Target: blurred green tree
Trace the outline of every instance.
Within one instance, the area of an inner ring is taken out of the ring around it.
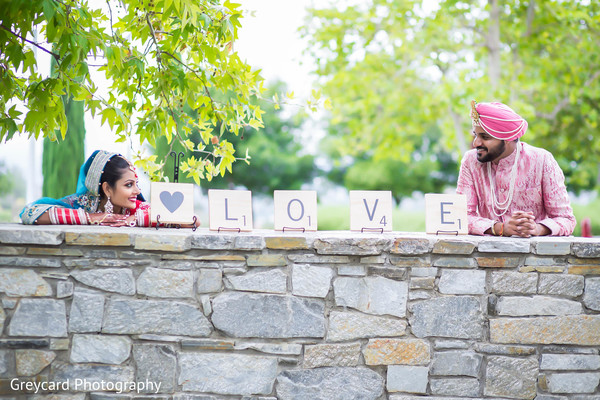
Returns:
[[[400,159],[387,156],[376,156],[372,150],[353,157],[343,156],[339,148],[328,145],[323,146],[334,161],[334,166],[328,174],[329,180],[341,184],[350,190],[390,190],[396,203],[399,204],[404,197],[410,197],[415,191],[426,192],[441,192],[448,183],[456,182],[457,176],[455,169],[456,161],[440,144],[441,130],[436,126],[432,126],[425,130],[420,147],[413,151],[408,162]],[[325,139],[324,143],[331,142]]]
[[[13,175],[10,172],[3,161],[0,160],[0,186],[1,190],[0,193],[0,197],[7,195],[12,192],[15,186],[15,183]]]
[[[24,206],[26,189],[25,181],[20,171],[15,168],[10,168],[2,161],[0,161],[0,222],[16,222],[19,220],[17,216],[20,210]]]
[[[313,178],[317,170],[314,163],[314,156],[307,154],[302,154],[302,147],[295,135],[306,119],[306,115],[303,109],[288,106],[284,108],[274,107],[265,100],[255,97],[250,101],[266,111],[262,117],[264,127],[259,131],[246,127],[239,136],[232,137],[229,141],[238,152],[244,157],[248,153],[252,155],[248,163],[236,163],[232,168],[233,174],[212,176],[201,184],[204,189],[217,188],[232,188],[236,186],[243,186],[250,190],[272,196],[274,190],[285,190],[300,189],[303,183],[308,182]],[[158,142],[156,153],[159,160],[166,159],[164,173],[170,180],[173,175],[173,157],[166,158],[171,151],[183,151],[186,157],[193,156],[204,159],[210,159],[211,155],[204,155],[186,150],[181,146],[171,147],[164,139]],[[273,97],[280,93],[285,93],[287,89],[285,83],[278,81],[268,85],[269,89],[265,95],[266,99]],[[202,139],[199,134],[193,134],[191,140],[197,145]],[[180,174],[179,182],[191,182],[190,178]],[[207,148],[218,148],[211,141],[207,144]],[[215,142],[218,138],[219,126],[214,132]]]
[[[502,1],[448,0],[426,2],[411,0],[370,0],[345,6],[333,1],[310,10],[302,33],[309,39],[309,50],[316,62],[316,74],[321,78],[323,93],[331,98],[333,105],[328,133],[336,148],[342,149],[343,155],[363,157],[366,153],[377,159],[399,160],[414,167],[413,153],[421,146],[426,128],[436,124],[442,131],[440,143],[457,160],[470,146],[470,100],[505,102],[529,121],[529,130],[523,140],[551,151],[564,169],[569,190],[589,189],[597,185],[600,154],[600,143],[597,139],[600,107],[600,2],[581,0],[566,1],[508,0]]]
[[[63,138],[57,131],[57,140],[53,141],[48,137],[44,137],[42,159],[42,172],[43,178],[42,195],[47,197],[60,198],[75,192],[80,168],[84,161],[85,130],[84,113],[84,102],[76,101],[63,94],[62,98],[67,122],[67,135]],[[51,65],[51,70],[56,69],[56,62],[52,58]]]
[[[264,90],[260,74],[240,59],[234,48],[242,15],[241,5],[225,0],[109,0],[105,2],[38,0],[0,0],[0,136],[0,141],[9,140],[17,133],[55,139],[57,130],[64,139],[67,134],[67,121],[61,95],[72,96],[74,100],[83,101],[86,112],[99,115],[121,141],[137,139],[140,144],[152,144],[163,135],[169,143],[176,141],[189,148],[193,145],[188,136],[193,130],[199,132],[206,144],[216,125],[221,127],[220,135],[226,131],[234,136],[247,127],[262,128],[262,111],[248,100]],[[207,174],[225,173],[236,160],[233,147],[222,137],[219,142],[217,161],[200,163],[193,159],[186,160],[182,168],[198,182]],[[162,165],[152,156],[141,153],[133,154],[137,164],[155,179],[161,179]],[[42,52],[57,60],[57,74],[49,76],[38,67],[35,51]],[[105,75],[108,94],[103,97],[89,71],[96,68]],[[232,93],[224,103],[216,99],[222,93]],[[203,147],[193,149],[200,152],[206,151]]]

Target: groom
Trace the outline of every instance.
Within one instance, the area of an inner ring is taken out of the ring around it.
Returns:
[[[467,152],[462,161],[457,186],[457,193],[466,195],[469,225],[469,233],[476,235],[490,234],[496,236],[515,236],[526,237],[547,235],[564,236],[572,234],[576,223],[564,182],[564,174],[549,151],[531,146],[518,139],[527,132],[528,122],[503,103],[477,103],[472,100],[471,109],[473,149]]]

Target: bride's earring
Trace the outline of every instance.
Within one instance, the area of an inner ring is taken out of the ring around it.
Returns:
[[[107,201],[104,207],[105,212],[111,214],[113,213],[113,205],[110,200],[110,196],[109,198],[108,196]]]

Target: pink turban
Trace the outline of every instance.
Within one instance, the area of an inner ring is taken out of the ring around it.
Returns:
[[[528,127],[527,121],[517,114],[509,107],[504,104],[498,102],[484,103],[478,103],[472,100],[471,118],[473,121],[473,125],[481,126],[487,133],[497,139],[508,141],[519,138],[524,135]]]

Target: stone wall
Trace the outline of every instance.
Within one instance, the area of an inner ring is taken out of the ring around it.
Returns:
[[[171,399],[176,400],[273,399],[385,399],[394,400],[482,398],[558,400],[600,399],[600,240],[576,238],[503,239],[487,237],[438,237],[421,234],[326,232],[306,234],[259,231],[243,234],[182,230],[0,225],[0,398],[5,399]],[[52,392],[31,394],[34,383]],[[26,396],[12,389],[17,384],[30,391]]]

